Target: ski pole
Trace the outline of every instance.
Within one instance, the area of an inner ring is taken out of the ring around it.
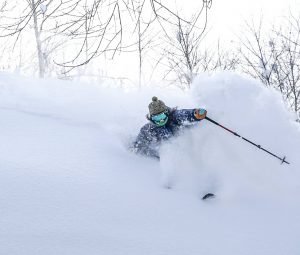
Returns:
[[[256,144],[253,142],[243,137],[237,133],[225,127],[217,122],[213,120],[208,117],[205,117],[205,119],[222,128],[226,130],[236,136],[243,139],[244,140],[260,149],[273,156],[280,160],[281,160],[281,164],[285,163],[287,164],[291,164],[285,160],[286,158],[285,156],[282,158],[265,149],[260,145]]]

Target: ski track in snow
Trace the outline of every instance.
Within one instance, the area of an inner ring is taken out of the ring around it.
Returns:
[[[194,87],[193,96],[181,97],[171,93],[170,102],[191,108],[198,102],[203,102],[211,114],[231,127],[235,126],[244,136],[251,135],[277,152],[285,151],[292,164],[287,166],[260,151],[206,122],[201,125],[164,145],[161,152],[164,159],[161,166],[155,161],[134,155],[127,150],[127,142],[138,132],[147,104],[141,103],[152,97],[152,92],[147,91],[130,95],[139,97],[132,101],[114,94],[113,104],[108,101],[106,92],[97,94],[101,99],[99,103],[94,100],[95,88],[75,86],[70,93],[62,81],[55,89],[45,82],[42,88],[36,89],[38,81],[7,75],[0,75],[0,131],[0,254],[25,255],[39,254],[48,255],[92,255],[96,254],[115,255],[131,254],[164,255],[229,254],[296,255],[300,254],[299,240],[300,236],[299,169],[299,129],[283,122],[287,115],[267,92],[248,86],[251,82],[240,77],[225,74],[212,78],[201,77],[195,84],[208,83],[212,86]],[[230,91],[239,95],[247,106],[261,110],[262,118],[257,117],[247,108],[234,109]],[[171,190],[162,188],[161,179],[163,171],[175,182]],[[214,188],[218,197],[205,202],[200,199],[203,192]],[[247,96],[234,87],[227,89],[228,83],[245,83]],[[249,95],[254,98],[263,97],[265,106],[251,105],[252,101],[247,99]],[[234,122],[234,117],[244,115],[247,110],[248,119],[240,123]],[[19,84],[33,82],[31,92]],[[47,93],[57,94],[58,98],[47,99]],[[269,107],[277,111],[275,120]],[[274,123],[263,124],[264,117]],[[269,132],[264,131],[274,124],[274,128]],[[272,138],[279,133],[287,136]],[[66,105],[60,104],[66,96]],[[253,128],[259,124],[260,131]],[[215,100],[209,99],[212,92]],[[248,121],[250,115],[254,123]]]

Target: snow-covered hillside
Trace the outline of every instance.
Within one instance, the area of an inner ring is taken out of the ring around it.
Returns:
[[[147,88],[140,90],[122,90],[118,88],[106,88],[92,84],[83,84],[53,80],[38,80],[0,73],[0,254],[11,255],[125,255],[196,255],[200,254],[213,255],[261,255],[300,255],[300,126],[294,122],[294,116],[285,108],[280,96],[257,82],[232,74],[224,73],[211,77],[198,77],[189,93],[183,93],[176,90]],[[206,107],[209,117],[278,155],[287,157],[290,165],[285,164],[224,130],[205,120],[161,147],[161,163],[132,154],[127,148],[146,120],[147,107],[153,95],[157,95],[168,105],[183,108]],[[215,199],[203,202],[200,198],[208,190],[218,195]],[[173,181],[173,189],[169,190],[161,187],[165,177]]]

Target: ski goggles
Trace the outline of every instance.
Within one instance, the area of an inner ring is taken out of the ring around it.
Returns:
[[[167,116],[166,112],[162,112],[162,113],[154,115],[151,116],[151,119],[156,125],[161,126],[165,125],[167,123],[168,119],[168,114]]]

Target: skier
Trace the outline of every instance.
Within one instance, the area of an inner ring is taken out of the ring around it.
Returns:
[[[160,160],[159,147],[161,143],[178,134],[181,129],[185,128],[190,127],[197,122],[201,121],[206,117],[207,111],[201,108],[191,109],[180,109],[167,107],[163,101],[159,100],[154,96],[151,102],[148,107],[150,112],[145,117],[150,121],[142,127],[134,143],[133,148],[136,153],[151,157]],[[216,196],[212,193],[202,194],[202,199],[205,200]],[[172,186],[168,177],[164,182],[163,186],[169,189]]]
[[[133,147],[135,152],[142,155],[147,156],[160,160],[159,151],[159,147],[162,142],[178,134],[181,129],[190,126],[196,122],[200,121],[206,117],[207,111],[201,108],[191,109],[183,109],[171,108],[165,105],[165,103],[154,96],[151,102],[148,107],[150,112],[145,117],[150,121],[142,127],[134,143]]]

